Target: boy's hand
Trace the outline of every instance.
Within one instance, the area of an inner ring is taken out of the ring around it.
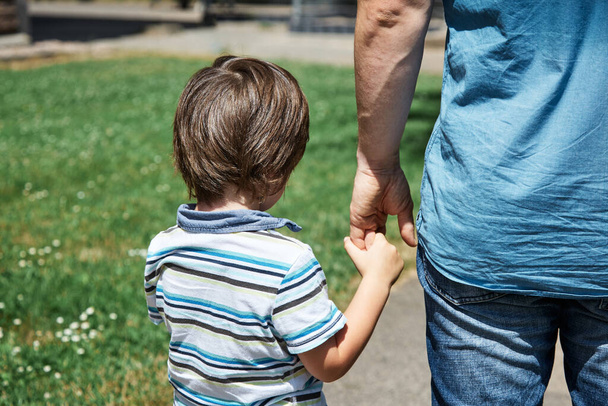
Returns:
[[[390,286],[396,281],[403,269],[404,263],[395,246],[389,243],[383,234],[372,232],[367,232],[365,236],[365,250],[359,249],[348,236],[344,240],[344,247],[359,272],[363,278],[373,278]]]
[[[340,378],[348,371],[363,350],[371,335],[390,293],[391,286],[397,279],[403,268],[403,261],[394,245],[389,243],[383,234],[372,232],[368,232],[364,237],[365,249],[358,248],[348,236],[344,240],[344,247],[363,278],[354,296],[344,314],[347,320],[346,326],[331,337],[324,343],[313,349],[299,354],[300,359],[308,371],[317,378],[325,382],[330,382]]]

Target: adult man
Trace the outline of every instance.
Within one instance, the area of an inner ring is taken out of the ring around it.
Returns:
[[[569,1],[444,0],[444,10],[448,26],[441,111],[426,151],[420,210],[416,222],[419,236],[418,271],[425,293],[427,317],[427,348],[432,377],[432,403],[456,405],[541,404],[552,366],[558,330],[562,344],[567,382],[574,405],[605,405],[608,398],[608,144],[608,2],[591,0]],[[397,215],[403,240],[413,247],[416,243],[409,186],[399,166],[399,145],[417,78],[433,0],[359,0],[355,38],[355,70],[359,127],[358,165],[351,206],[351,237],[360,247],[366,229],[384,230],[387,215]]]

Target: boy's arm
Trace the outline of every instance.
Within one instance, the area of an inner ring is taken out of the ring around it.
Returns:
[[[386,241],[383,234],[368,233],[365,238],[366,250],[359,250],[349,238],[345,238],[345,248],[359,271],[363,277],[361,282],[350,304],[344,314],[347,319],[346,325],[337,333],[320,346],[299,355],[300,359],[308,371],[317,378],[325,382],[335,381],[344,375],[352,366],[365,347],[374,329],[389,295],[391,286],[399,275],[403,267],[403,262],[395,247]]]

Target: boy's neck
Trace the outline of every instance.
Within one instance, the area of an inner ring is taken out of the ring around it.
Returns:
[[[216,201],[207,203],[200,201],[197,202],[196,211],[218,211],[241,210],[260,210],[260,202],[255,199],[248,193],[241,191],[235,186],[228,188],[221,199]]]
[[[254,198],[249,194],[241,192],[236,187],[230,188],[226,192],[222,199],[215,202],[207,203],[200,201],[197,202],[196,211],[217,211],[240,210],[252,210],[265,211],[270,209],[280,199],[284,192],[285,185],[281,190],[273,195],[262,198],[263,199]]]
[[[249,205],[234,201],[226,201],[209,204],[198,201],[196,207],[196,211],[218,211],[241,210],[258,210],[253,208]]]

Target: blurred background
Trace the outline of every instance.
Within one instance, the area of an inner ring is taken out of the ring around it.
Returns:
[[[269,23],[280,22],[288,24],[290,30],[296,32],[322,32],[353,33],[356,13],[356,0],[238,0],[153,0],[71,0],[37,2],[22,0],[1,0],[0,5],[0,33],[4,38],[4,44],[9,41],[8,36],[12,35],[15,42],[18,36],[22,40],[40,41],[53,39],[77,41],[87,41],[95,39],[114,37],[144,32],[152,26],[163,25],[171,25],[175,28],[189,28],[199,26],[212,26],[218,22],[227,21],[256,21]],[[434,14],[439,20],[442,16],[442,1],[435,1]]]

